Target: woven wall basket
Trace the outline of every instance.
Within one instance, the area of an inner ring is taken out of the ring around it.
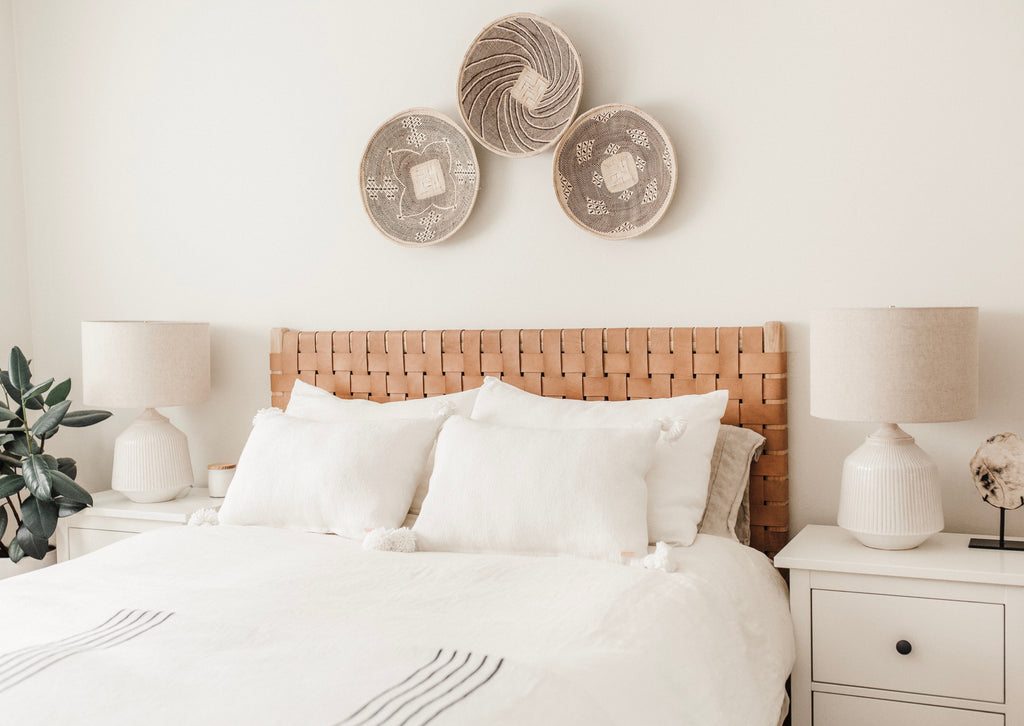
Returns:
[[[580,116],[558,144],[554,161],[554,187],[563,210],[578,225],[589,232],[608,239],[624,239],[638,236],[658,222],[668,207],[676,186],[676,160],[670,140],[662,127],[646,113],[634,107],[620,104],[611,104],[591,109]]]
[[[478,163],[471,140],[452,119],[432,109],[416,108],[401,113],[386,121],[375,133],[367,145],[360,167],[360,184],[363,203],[369,217],[381,232],[399,244],[416,247],[438,243],[454,234],[466,220],[475,202],[479,184]]]
[[[536,15],[521,13],[504,17],[487,27],[473,42],[465,56],[459,76],[458,93],[461,116],[475,138],[491,151],[507,157],[524,157],[538,154],[556,142],[569,127],[579,107],[582,89],[582,67],[578,53],[563,31],[548,21]]]

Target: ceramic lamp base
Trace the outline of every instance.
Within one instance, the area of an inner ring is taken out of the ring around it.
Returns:
[[[837,523],[865,545],[873,548],[891,550],[913,549],[942,529],[944,525],[937,468],[933,460],[916,444],[911,436],[894,424],[885,424],[866,439],[864,444],[848,456],[844,463]]]
[[[150,408],[145,410],[115,441],[112,477],[112,488],[135,502],[148,503],[172,500],[193,484],[193,474],[186,435],[170,423],[169,419]]]

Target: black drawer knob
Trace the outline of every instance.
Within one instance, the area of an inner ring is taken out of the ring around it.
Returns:
[[[910,653],[912,649],[912,646],[910,642],[906,640],[899,640],[896,645],[896,649],[898,653],[902,655],[906,655]]]

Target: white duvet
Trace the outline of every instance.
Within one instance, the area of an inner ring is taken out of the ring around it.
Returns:
[[[667,724],[776,726],[795,652],[783,581],[762,554],[724,539],[701,535],[692,547],[672,550],[678,572],[668,573],[580,559],[450,554],[364,552],[358,543],[336,537],[254,527],[172,527],[127,539],[81,559],[0,582],[0,724],[322,724],[415,726],[425,724]]]

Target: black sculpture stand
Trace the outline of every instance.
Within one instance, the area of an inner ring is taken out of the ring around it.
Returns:
[[[1007,509],[1000,507],[1000,528],[998,541],[994,539],[972,538],[969,543],[969,548],[989,549],[998,550],[1020,551],[1024,552],[1024,541],[1005,541],[1005,516]]]

